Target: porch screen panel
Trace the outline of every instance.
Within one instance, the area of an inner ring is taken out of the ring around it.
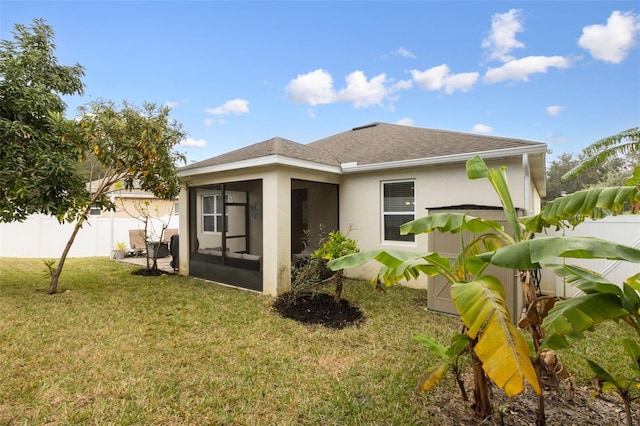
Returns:
[[[414,242],[414,234],[400,235],[400,226],[405,223],[415,219],[415,181],[397,181],[395,182],[383,182],[383,236],[385,241]]]

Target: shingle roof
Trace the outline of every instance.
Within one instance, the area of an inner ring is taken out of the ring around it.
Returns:
[[[182,170],[233,163],[273,155],[278,155],[333,166],[355,162],[359,165],[388,163],[398,161],[426,159],[450,155],[474,153],[504,149],[535,147],[546,149],[546,144],[517,139],[488,136],[383,123],[371,123],[305,145],[285,139],[277,137],[183,167]]]
[[[184,170],[202,167],[211,166],[243,161],[273,155],[280,155],[292,158],[336,166],[340,163],[325,150],[302,144],[278,137],[271,139],[261,142],[236,150],[195,163],[193,163],[182,168]]]
[[[383,123],[374,123],[356,128],[313,142],[307,146],[326,151],[341,163],[357,162],[358,165],[384,163],[398,161],[424,159],[443,156],[533,146],[545,147],[543,143],[522,140],[430,129]]]

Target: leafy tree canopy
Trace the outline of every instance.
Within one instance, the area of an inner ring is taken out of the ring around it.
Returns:
[[[601,163],[594,164],[580,173],[568,175],[570,171],[585,163],[587,156],[583,153],[578,154],[568,153],[563,153],[550,163],[547,168],[547,189],[546,200],[553,200],[562,196],[590,188],[608,186],[623,186],[632,173],[633,166],[639,163],[638,153],[630,152],[625,155],[612,156]]]
[[[84,68],[78,64],[71,66],[60,65],[55,55],[54,32],[43,20],[37,19],[30,25],[16,24],[12,40],[0,41],[0,160],[0,222],[22,221],[31,213],[42,213],[54,215],[60,219],[74,206],[84,190],[84,182],[76,171],[77,149],[70,140],[61,139],[50,119],[50,113],[62,115],[66,107],[60,96],[82,94],[84,86],[81,80],[84,74]]]

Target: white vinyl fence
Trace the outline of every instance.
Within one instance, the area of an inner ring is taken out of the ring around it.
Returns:
[[[42,215],[32,215],[26,221],[19,223],[0,223],[0,257],[57,258],[61,255],[64,248],[73,231],[75,223],[60,224],[55,218]],[[117,242],[124,242],[129,248],[129,230],[136,229],[144,229],[144,225],[141,221],[131,218],[92,217],[79,231],[68,256],[74,257],[110,256]],[[155,241],[161,229],[160,220],[156,219],[152,222],[148,238]],[[168,228],[178,228],[179,215],[159,219],[169,224]]]
[[[580,224],[573,230],[555,231],[547,231],[546,236],[589,236],[611,241],[640,249],[640,215],[622,215],[609,217],[595,221],[588,220]],[[625,280],[635,274],[640,273],[640,264],[613,260],[577,259],[567,259],[565,263],[575,265],[589,269],[599,273],[612,282],[621,286]],[[570,285],[565,285],[564,281],[550,271],[543,271],[542,280],[542,288],[544,292],[553,293],[558,296],[565,296],[570,297],[576,295],[580,291]],[[556,262],[561,263],[562,259]]]

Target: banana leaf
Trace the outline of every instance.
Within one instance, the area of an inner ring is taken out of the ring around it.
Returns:
[[[428,233],[437,230],[441,232],[457,233],[464,231],[469,231],[473,233],[481,233],[493,231],[504,233],[504,229],[497,221],[484,219],[460,213],[435,213],[424,217],[402,224],[400,228],[401,234],[406,234],[410,233],[415,234]]]
[[[593,330],[594,326],[607,320],[618,320],[630,315],[630,312],[623,308],[621,299],[616,294],[610,292],[606,293],[594,293],[558,302],[543,321],[543,327],[549,336],[543,340],[543,345],[552,349],[562,349],[570,344],[565,336],[577,339],[584,338],[584,331]]]
[[[508,396],[512,397],[525,390],[525,379],[539,395],[541,391],[535,371],[529,355],[529,348],[523,336],[512,323],[504,301],[504,288],[497,278],[490,276],[482,276],[474,281],[466,283],[453,283],[451,292],[455,307],[468,329],[467,335],[472,339],[479,339],[474,348],[475,353],[483,363],[483,369],[493,382],[505,391]]]
[[[497,170],[493,169],[489,169],[483,159],[478,154],[466,162],[467,175],[469,179],[487,178],[493,186],[501,201],[504,212],[511,227],[515,241],[521,241],[521,227],[508,186],[506,174],[506,167],[502,167]]]
[[[565,279],[570,284],[578,288],[586,294],[601,293],[611,293],[621,298],[623,297],[623,293],[619,286],[615,284],[596,272],[578,266],[552,263],[545,263],[545,267],[551,270],[557,275]]]
[[[435,366],[430,368],[419,380],[416,390],[419,393],[424,393],[433,388],[442,380],[450,368],[450,364],[443,362]]]
[[[640,263],[640,250],[620,244],[609,241],[591,237],[543,237],[525,241],[504,247],[492,252],[478,256],[483,260],[498,266],[515,269],[539,269],[542,261],[555,257],[622,260],[636,263]]]
[[[636,187],[631,186],[595,188],[575,192],[564,197],[558,198],[546,204],[539,214],[520,219],[527,230],[532,233],[539,233],[548,228],[560,228],[567,224],[574,227],[586,219],[600,219],[607,216],[621,214],[636,201],[640,201],[640,193]]]
[[[397,250],[373,250],[365,252],[361,252],[345,256],[331,261],[327,264],[330,269],[334,271],[360,266],[372,261],[376,261],[382,264],[377,276],[383,280],[386,285],[393,285],[403,279],[409,280],[415,279],[422,273],[428,276],[433,276],[441,273],[447,280],[454,281],[454,277],[451,271],[451,267],[449,259],[440,256],[436,253],[429,253],[425,254],[416,252]]]

